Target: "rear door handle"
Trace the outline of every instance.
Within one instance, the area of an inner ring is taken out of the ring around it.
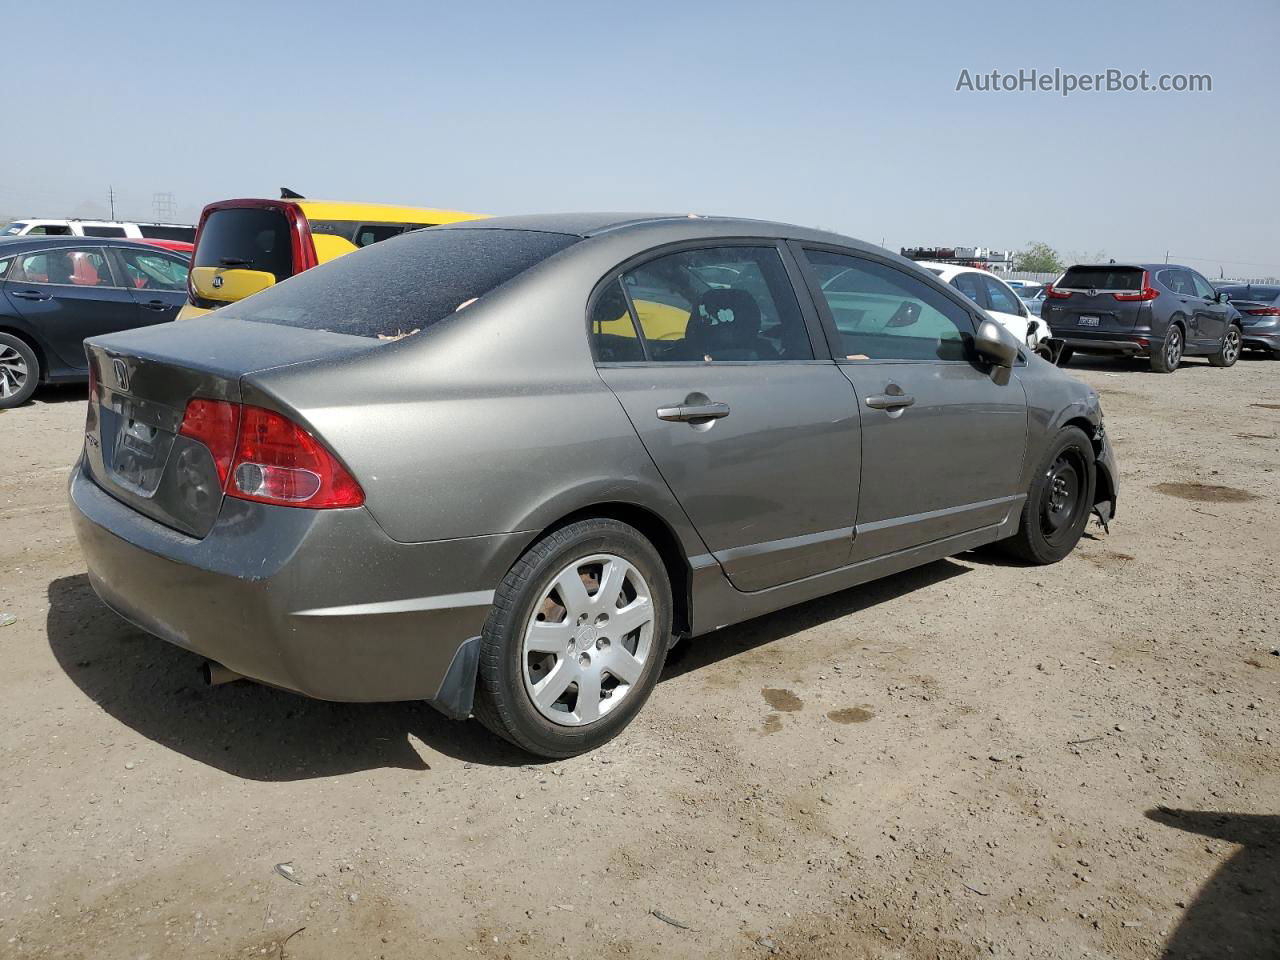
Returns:
[[[14,292],[12,295],[18,298],[31,301],[43,301],[51,299],[51,295],[38,291],[30,290]]]
[[[141,304],[146,308],[157,311],[162,311],[168,309],[170,305],[161,300],[151,300]]]
[[[685,422],[720,419],[726,417],[731,413],[728,403],[713,402],[694,405],[684,404],[658,408],[656,414],[659,419],[671,422]]]
[[[883,410],[891,410],[909,407],[915,403],[915,398],[909,395],[901,394],[883,394],[869,396],[865,398],[865,403],[869,408]]]

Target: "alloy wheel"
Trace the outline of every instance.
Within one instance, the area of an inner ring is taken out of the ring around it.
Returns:
[[[651,590],[637,568],[624,558],[610,554],[599,554],[576,560],[560,571],[544,590],[525,629],[521,653],[521,666],[525,689],[534,707],[543,717],[558,725],[579,726],[590,724],[617,708],[640,680],[653,645],[655,619]]]
[[[5,345],[0,345],[0,399],[15,396],[25,387],[29,374],[28,367],[24,359],[15,348]]]
[[[1182,354],[1182,337],[1180,327],[1170,326],[1165,346],[1165,355],[1167,364],[1170,369],[1176,368],[1180,362]]]
[[[1223,359],[1228,366],[1234,364],[1238,358],[1241,351],[1241,335],[1239,330],[1233,325],[1229,327],[1223,346],[1222,355]]]

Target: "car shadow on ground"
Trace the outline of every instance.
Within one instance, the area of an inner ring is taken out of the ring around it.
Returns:
[[[1114,355],[1076,353],[1062,369],[1069,374],[1074,370],[1092,370],[1102,372],[1115,372],[1154,373],[1147,358],[1112,356]],[[1215,369],[1204,356],[1183,357],[1175,374],[1185,371],[1211,370]],[[1168,374],[1156,374],[1163,377]]]
[[[68,384],[44,384],[37,388],[29,402],[37,404],[58,404],[72,402],[87,402],[87,386],[83,383],[70,383]]]
[[[1240,845],[1239,849],[1208,879],[1165,944],[1164,960],[1223,957],[1280,957],[1280,816],[1181,810],[1162,807],[1145,812],[1148,819],[1163,825]]]
[[[199,676],[202,657],[151,636],[121,619],[99,600],[83,574],[53,580],[48,589],[47,637],[54,657],[76,686],[113,718],[151,740],[198,761],[247,780],[290,781],[334,776],[377,768],[430,769],[412,738],[449,757],[484,765],[513,766],[539,762],[489,732],[476,721],[452,722],[424,703],[350,704],[319,701],[245,681],[208,689]],[[966,572],[968,568],[951,561],[939,562],[785,610],[679,645],[663,674],[665,680]]]

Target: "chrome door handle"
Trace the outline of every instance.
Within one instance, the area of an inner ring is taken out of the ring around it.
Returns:
[[[701,404],[683,404],[658,408],[656,412],[658,419],[671,422],[687,422],[711,420],[727,417],[730,413],[730,408],[728,404],[719,402],[710,402]]]
[[[909,395],[901,394],[884,394],[865,397],[865,403],[869,408],[883,410],[891,410],[909,407],[915,403],[915,398]]]
[[[29,290],[13,292],[12,296],[25,300],[36,301],[43,301],[51,299],[50,295],[39,291]]]

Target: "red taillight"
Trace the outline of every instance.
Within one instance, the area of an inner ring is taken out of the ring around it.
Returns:
[[[277,505],[313,508],[359,507],[364,501],[362,489],[335,457],[304,429],[279,413],[258,407],[197,398],[189,402],[180,433],[204,444],[210,451],[217,466],[220,483],[228,496]]]
[[[236,445],[240,415],[240,406],[231,402],[198,398],[194,398],[188,403],[180,430],[180,434],[198,441],[209,449],[217,469],[220,486],[225,489]]]
[[[1280,316],[1280,307],[1263,307],[1261,308],[1250,308],[1242,310],[1242,313],[1252,316]]]
[[[1073,294],[1069,291],[1059,291],[1055,289],[1053,284],[1048,284],[1045,289],[1045,296],[1049,299],[1069,299]]]
[[[88,366],[88,399],[91,404],[96,397],[97,383],[97,376],[95,363],[91,357]]]
[[[1142,278],[1142,290],[1132,293],[1113,293],[1114,300],[1125,302],[1140,301],[1150,301],[1156,299],[1159,294],[1157,290],[1150,286],[1150,276],[1148,271],[1144,271]]]

